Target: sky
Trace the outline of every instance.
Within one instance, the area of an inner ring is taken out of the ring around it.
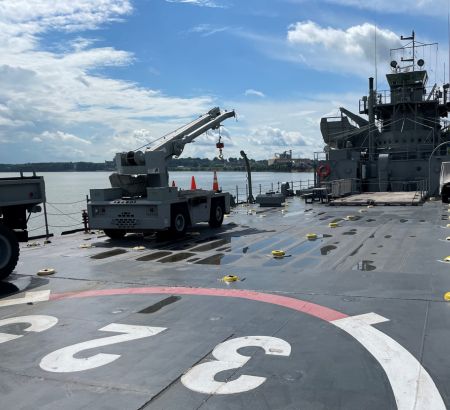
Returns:
[[[400,35],[410,35],[413,29],[419,41],[440,43],[417,57],[424,57],[431,84],[448,81],[448,0],[199,0],[0,0],[0,163],[14,163],[56,161],[110,161],[116,152],[128,151],[150,142],[217,106],[237,112],[237,120],[226,119],[221,130],[225,158],[238,157],[241,149],[252,159],[266,159],[291,148],[295,157],[312,157],[314,152],[324,150],[319,126],[321,117],[337,115],[341,105],[357,114],[359,99],[368,92],[368,77],[375,76],[378,90],[386,89],[385,74],[389,72],[390,50],[401,46]],[[218,155],[215,145],[218,133],[209,133],[189,144],[182,155],[213,158]]]

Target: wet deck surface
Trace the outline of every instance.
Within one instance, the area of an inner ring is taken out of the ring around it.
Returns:
[[[10,281],[1,283],[0,316],[0,388],[2,408],[39,409],[148,409],[386,409],[395,408],[440,409],[450,405],[450,304],[442,298],[450,288],[450,266],[442,260],[450,254],[448,207],[436,202],[416,207],[330,207],[305,204],[293,198],[285,208],[238,207],[219,230],[200,225],[183,239],[175,241],[130,236],[114,243],[100,233],[54,238],[52,244],[22,247],[20,263]],[[37,270],[54,267],[55,276],[37,277]],[[275,260],[270,254],[275,249],[285,250],[285,258]],[[241,280],[229,283],[220,280],[226,275],[236,275]],[[305,238],[308,232],[319,236],[312,242]],[[338,222],[338,227],[330,229],[329,222]]]

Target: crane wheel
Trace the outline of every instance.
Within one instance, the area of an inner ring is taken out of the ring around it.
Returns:
[[[104,229],[104,233],[111,239],[114,240],[118,240],[123,239],[126,234],[126,232],[125,230],[113,229]]]
[[[180,207],[173,207],[171,210],[171,225],[169,231],[176,236],[183,236],[186,232],[189,222],[186,210]]]
[[[221,226],[223,222],[224,216],[224,207],[222,202],[220,201],[212,201],[211,206],[211,210],[209,222],[209,226],[213,228],[217,228]]]
[[[15,234],[12,230],[1,224],[0,225],[0,280],[4,279],[10,275],[16,266],[19,256],[19,244],[17,238]]]

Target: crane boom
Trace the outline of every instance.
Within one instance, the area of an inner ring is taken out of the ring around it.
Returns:
[[[157,144],[149,148],[145,152],[139,151],[133,151],[118,153],[116,155],[116,165],[118,173],[114,174],[110,177],[111,183],[113,187],[120,187],[125,189],[138,185],[140,191],[147,187],[164,187],[168,186],[168,175],[167,164],[168,160],[174,156],[179,156],[183,152],[185,145],[191,142],[196,138],[211,129],[218,129],[223,121],[236,115],[234,110],[221,112],[219,107],[215,107],[203,115],[187,124],[168,134]]]

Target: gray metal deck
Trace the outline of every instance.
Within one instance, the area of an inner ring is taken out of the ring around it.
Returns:
[[[450,265],[442,260],[450,254],[448,208],[436,202],[414,207],[331,207],[305,204],[293,197],[285,208],[238,208],[217,231],[204,226],[192,230],[185,239],[174,242],[132,236],[115,243],[100,234],[78,234],[54,239],[51,244],[23,248],[17,271],[8,283],[1,283],[0,316],[0,391],[2,408],[27,409],[336,409],[440,409],[450,405],[450,343],[450,304],[442,298],[450,288]],[[54,267],[54,276],[37,277],[37,270]],[[276,260],[270,255],[273,249],[284,249],[287,257]],[[231,273],[241,280],[227,284],[220,278]],[[319,239],[309,242],[304,236],[315,232]],[[338,228],[329,228],[329,222],[338,222]]]
[[[371,204],[387,206],[392,205],[418,205],[422,202],[422,198],[419,192],[412,191],[414,192],[368,192],[360,194],[351,195],[346,197],[334,199],[332,203],[334,205],[354,205],[354,206]]]

